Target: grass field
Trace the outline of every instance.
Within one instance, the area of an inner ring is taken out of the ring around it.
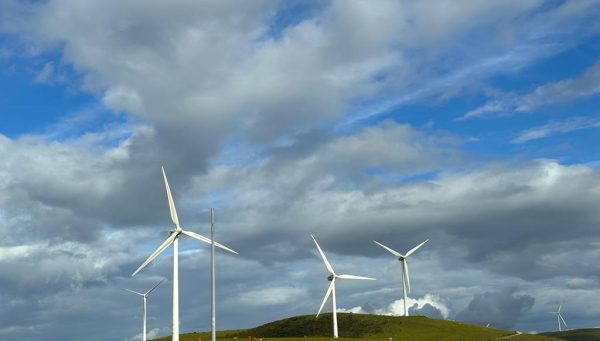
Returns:
[[[496,340],[519,341],[556,341],[561,340],[547,336],[523,334],[518,336],[513,332],[453,321],[434,319],[421,316],[401,317],[338,313],[339,341],[355,341],[359,339],[389,341],[390,337],[394,341],[481,341]],[[217,338],[221,341],[247,340],[251,337],[281,341],[330,341],[332,333],[332,314],[325,314],[316,319],[313,315],[299,316],[273,322],[254,328],[243,330],[222,331],[217,333]],[[180,336],[180,341],[210,341],[210,333],[193,333]],[[156,340],[161,341],[171,340],[170,336]]]
[[[573,341],[600,341],[600,328],[595,328],[591,329],[582,329],[572,330],[560,332],[554,332],[542,333],[542,335],[550,336],[566,340]]]

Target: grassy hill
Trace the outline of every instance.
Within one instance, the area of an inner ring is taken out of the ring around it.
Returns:
[[[591,329],[581,329],[573,330],[558,332],[553,332],[541,333],[540,335],[550,336],[552,337],[559,338],[564,340],[577,341],[600,341],[600,328],[595,328]]]
[[[546,336],[525,334],[517,335],[513,332],[453,321],[434,319],[421,316],[401,317],[338,313],[338,321],[340,341],[354,341],[358,338],[368,340],[381,340],[388,341],[390,337],[394,341],[410,340],[415,341],[479,341],[498,340],[519,341],[558,341],[558,339]],[[220,341],[248,340],[248,337],[265,338],[275,338],[279,341],[306,341],[305,337],[313,341],[320,341],[331,340],[332,330],[332,314],[324,314],[316,318],[312,315],[299,316],[272,322],[258,327],[245,330],[223,331],[216,334]],[[180,341],[210,341],[210,333],[193,333],[180,336]],[[168,341],[172,337],[165,337],[156,341]]]

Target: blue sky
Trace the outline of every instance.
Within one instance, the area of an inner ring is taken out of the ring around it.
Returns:
[[[412,312],[526,331],[552,330],[555,322],[545,314],[563,301],[566,321],[573,327],[594,327],[600,324],[600,309],[589,304],[598,295],[600,169],[600,30],[598,1],[409,1],[330,1],[174,2],[118,1],[97,2],[61,0],[38,2],[0,0],[0,170],[0,232],[7,237],[0,242],[0,308],[0,338],[32,340],[43,334],[52,339],[74,339],[91,333],[119,340],[139,340],[137,297],[124,296],[120,286],[140,291],[161,278],[170,278],[170,254],[132,279],[129,275],[162,240],[170,227],[159,167],[166,167],[182,221],[198,233],[207,233],[208,208],[217,208],[219,238],[244,256],[223,255],[220,273],[221,328],[249,327],[283,317],[315,312],[326,289],[318,280],[326,276],[308,235],[314,234],[335,264],[345,271],[378,278],[378,282],[339,287],[339,307],[345,311],[400,314],[399,269],[369,241],[375,239],[404,250],[429,237],[430,241],[414,258]],[[183,241],[181,293],[195,292],[195,284],[207,282],[207,248]],[[200,292],[182,303],[182,331],[207,330],[209,297]],[[165,288],[156,292],[150,328],[154,336],[170,334],[170,295]],[[247,313],[260,308],[265,314]]]

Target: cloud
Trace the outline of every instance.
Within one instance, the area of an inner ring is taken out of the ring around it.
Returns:
[[[48,61],[35,77],[35,81],[39,83],[51,83],[54,76],[54,72],[55,72],[53,63]]]
[[[597,61],[585,70],[577,77],[549,83],[539,86],[529,93],[521,95],[509,94],[502,95],[499,99],[495,99],[487,102],[483,105],[464,114],[459,120],[464,120],[473,118],[503,115],[509,115],[517,113],[532,112],[541,107],[559,103],[563,103],[594,95],[600,93],[600,61]]]
[[[459,312],[456,316],[456,320],[466,321],[478,324],[485,325],[489,323],[493,326],[498,328],[507,329],[514,328],[516,324],[534,305],[535,299],[528,295],[515,295],[517,289],[506,289],[501,291],[491,292],[487,292],[480,294],[475,294],[465,310]]]
[[[451,288],[461,288],[481,276],[499,275],[531,281],[556,277],[556,266],[566,269],[562,275],[589,278],[597,271],[588,261],[597,257],[589,240],[599,219],[593,203],[597,201],[597,169],[581,165],[564,166],[552,161],[503,166],[498,165],[466,172],[442,172],[432,177],[405,181],[382,181],[381,174],[349,170],[354,166],[380,167],[384,174],[412,175],[433,170],[454,150],[454,137],[432,135],[410,126],[386,122],[353,135],[316,139],[312,146],[299,140],[273,151],[258,162],[239,164],[233,153],[189,181],[193,186],[183,186],[178,176],[170,176],[182,223],[208,221],[206,213],[196,212],[198,207],[217,207],[219,239],[243,253],[246,260],[220,259],[221,296],[238,298],[237,293],[247,292],[245,308],[264,302],[282,309],[273,309],[254,322],[246,319],[236,300],[223,300],[223,311],[238,311],[231,318],[231,326],[250,326],[281,317],[311,312],[318,307],[324,288],[311,280],[325,270],[312,251],[308,233],[318,232],[319,240],[338,270],[351,269],[368,276],[381,267],[380,251],[363,241],[378,237],[393,245],[409,247],[429,237],[428,247],[415,261],[432,257],[450,262],[433,275],[428,267],[414,267],[413,282],[431,288],[425,292],[438,293],[439,276],[448,271],[485,268],[485,272],[452,282]],[[18,295],[17,284],[25,280],[45,301],[46,309],[38,309],[34,299],[6,304],[40,311],[35,321],[24,319],[12,309],[14,325],[20,318],[46,332],[52,331],[41,323],[48,316],[56,316],[56,321],[77,315],[84,319],[95,315],[84,306],[97,301],[74,301],[100,288],[122,282],[164,237],[169,223],[159,169],[131,174],[130,150],[129,139],[114,147],[91,152],[80,144],[48,146],[33,138],[14,141],[5,139],[5,161],[0,178],[3,228],[26,231],[18,234],[7,233],[5,256],[20,254],[16,268],[7,267],[14,261],[0,263],[14,278],[5,277],[5,291]],[[181,273],[191,277],[181,283],[196,283],[208,271],[201,251],[182,261]],[[402,304],[382,303],[375,292],[371,296],[349,297],[345,306],[357,306],[366,301],[390,314]],[[449,316],[433,299],[418,302],[415,313]],[[292,290],[291,282],[303,284],[309,298],[293,307],[281,303],[303,293]],[[167,256],[148,269],[148,274],[171,275]],[[48,271],[32,271],[37,277],[27,278],[17,270],[43,261]],[[566,261],[576,258],[581,266],[563,266],[555,261],[556,254]],[[74,299],[66,301],[69,310],[56,310],[56,303],[70,294]],[[366,156],[354,151],[364,150],[385,148],[386,153]],[[131,214],[127,191],[143,213]],[[140,228],[144,221],[161,221],[165,224]],[[89,222],[64,224],[70,216]],[[20,164],[35,165],[19,172],[12,170]],[[46,248],[56,262],[42,260]],[[183,326],[203,328],[192,321],[182,321]],[[264,278],[276,278],[267,289],[264,285]],[[168,293],[157,302],[169,306]],[[36,221],[43,223],[47,230],[35,230]],[[421,273],[431,279],[431,284],[419,277]],[[168,322],[168,308],[160,316]],[[110,307],[125,314],[130,309]],[[451,290],[444,300],[457,296]],[[132,185],[137,181],[145,181],[139,188]],[[52,283],[53,274],[64,274]],[[117,294],[105,292],[107,300]],[[202,233],[202,224],[192,227]],[[185,286],[181,292],[196,292]],[[11,252],[17,245],[25,250]],[[38,237],[28,240],[33,230]],[[112,216],[103,217],[109,207]],[[139,195],[141,189],[152,194]],[[348,287],[349,293],[360,288]],[[572,228],[564,230],[567,221]],[[8,154],[9,148],[19,152]]]
[[[582,97],[591,96],[600,93],[600,61],[596,61],[593,65],[589,66],[579,77],[546,84],[538,87],[532,92],[524,96],[520,101],[516,109],[522,112],[529,112],[540,106],[570,101]]]
[[[567,38],[572,35],[583,37],[595,35],[595,22],[589,14],[597,13],[598,9],[594,1],[582,2],[575,4],[565,3],[554,6],[542,1],[527,1],[516,3],[474,2],[458,9],[448,10],[448,3],[436,2],[412,4],[404,9],[410,18],[405,25],[412,25],[403,46],[409,51],[422,49],[427,53],[419,55],[419,60],[411,60],[409,56],[402,64],[417,72],[413,74],[402,68],[398,75],[399,81],[390,75],[388,81],[396,86],[403,85],[404,92],[393,88],[388,96],[381,96],[375,101],[360,106],[342,126],[350,125],[375,117],[384,115],[396,108],[419,101],[434,99],[441,102],[462,94],[471,94],[483,90],[484,94],[492,91],[486,80],[498,74],[510,74],[523,69],[535,62],[563,52],[579,40]],[[490,114],[501,115],[512,113],[511,94],[505,94],[458,118],[458,122],[472,117],[485,116]],[[444,50],[448,41],[461,41],[463,46],[467,46],[472,42],[479,46],[477,51],[466,48]],[[430,27],[428,19],[434,17],[439,25],[434,28]],[[428,65],[437,65],[442,69],[430,70]],[[466,21],[456,22],[456,18],[470,18]],[[519,20],[527,16],[527,23]],[[424,37],[413,32],[425,33]]]
[[[123,266],[131,266],[132,250],[127,246],[116,242],[125,235],[119,232],[115,232],[104,236],[95,243],[88,243],[66,242],[58,244],[28,242],[17,246],[8,246],[0,247],[0,264],[3,270],[0,278],[6,293],[17,295],[24,294],[31,290],[36,290],[36,294],[47,294],[64,290],[76,290],[86,286],[109,282],[112,276],[119,274]],[[44,283],[44,287],[40,288],[38,283]]]
[[[269,306],[286,304],[290,304],[307,297],[304,289],[295,287],[272,287],[270,288],[264,288],[246,292],[240,294],[238,298],[240,303],[251,306]]]
[[[493,54],[516,41],[515,24],[522,16],[534,14],[535,22],[555,17],[540,35],[552,34],[552,24],[564,31],[563,21],[573,17],[580,18],[585,8],[566,12],[563,4],[538,13],[532,11],[544,3],[537,0],[481,3],[471,2],[453,10],[447,1],[415,4],[395,1],[382,1],[372,5],[359,1],[333,2],[299,21],[284,27],[274,36],[269,35],[268,20],[277,16],[279,8],[276,3],[265,1],[252,2],[241,7],[215,1],[198,4],[182,1],[172,6],[154,4],[143,11],[136,11],[136,1],[124,7],[117,2],[89,3],[70,6],[67,0],[41,4],[9,6],[10,11],[22,15],[7,19],[5,30],[26,34],[32,43],[62,47],[65,63],[72,64],[84,77],[83,89],[103,96],[106,104],[112,108],[150,119],[156,125],[161,145],[183,148],[190,143],[189,136],[205,138],[207,156],[234,133],[253,143],[265,144],[281,138],[338,123],[351,108],[349,102],[362,103],[356,109],[364,111],[363,98],[385,94],[380,102],[398,103],[396,94],[422,93],[431,96],[432,91],[423,88],[435,84],[433,93],[447,92],[450,85],[460,83],[462,87],[490,73],[484,70],[512,67],[516,59],[534,60],[536,54],[512,51],[499,61]],[[461,39],[475,40],[474,32],[489,35],[481,54],[462,55],[450,42]],[[430,66],[437,61],[444,65],[443,70],[461,70],[457,72],[442,72]],[[526,51],[543,52],[539,42]],[[434,28],[429,24],[432,16],[439,23]],[[419,57],[410,51],[425,51]],[[348,122],[359,119],[351,113]],[[214,17],[227,18],[216,23]],[[446,65],[447,61],[464,62]]]
[[[154,339],[161,337],[161,336],[166,334],[170,331],[165,328],[153,328],[149,330],[147,330],[146,338],[151,340]],[[141,333],[138,334],[129,338],[124,339],[124,341],[133,341],[142,340],[143,335]]]
[[[567,133],[580,130],[600,127],[600,119],[585,117],[573,117],[560,121],[554,121],[541,126],[528,129],[520,133],[519,136],[510,142],[518,144],[528,142],[532,140],[539,139],[562,133]]]
[[[409,310],[409,315],[419,315],[444,319],[448,318],[450,310],[437,295],[427,294],[422,297],[414,299],[412,298],[408,298],[407,303]],[[347,309],[338,308],[339,312],[346,312],[382,315],[399,316],[404,316],[404,299],[399,299],[382,308],[378,308],[372,304],[368,304]]]
[[[484,117],[493,115],[498,116],[507,116],[512,114],[515,110],[516,102],[518,102],[518,98],[513,95],[505,95],[503,99],[488,101],[482,106],[467,112],[461,117],[457,118],[457,121],[463,121],[468,119]]]

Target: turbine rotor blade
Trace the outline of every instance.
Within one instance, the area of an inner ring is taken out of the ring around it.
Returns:
[[[417,250],[423,245],[428,242],[428,239],[426,240],[413,248],[407,252],[405,257],[407,257],[409,256]]]
[[[410,285],[409,272],[407,259],[404,259],[403,262],[403,272],[404,276],[403,277],[406,283],[407,291],[408,294],[410,294]]]
[[[211,244],[211,240],[210,239],[199,234],[191,231],[181,230],[181,233],[186,235],[190,237],[201,241],[206,243]],[[217,242],[215,242],[215,246],[235,254],[239,253]]]
[[[168,201],[171,218],[176,227],[179,227],[179,222],[174,202],[170,188],[164,168],[165,167],[161,167],[165,184]]]
[[[170,246],[177,237],[179,233],[172,233],[144,262],[131,276],[133,277],[134,276],[153,260],[163,251],[169,246]]]
[[[331,293],[335,284],[335,277],[331,282],[325,295],[321,305],[316,316],[317,317],[318,317]]]
[[[329,262],[326,257],[316,240],[312,234],[311,237],[313,240],[324,262],[326,267],[331,274],[335,275],[333,268]]]
[[[142,296],[143,296],[145,295],[136,291],[124,288],[122,289],[132,293]]]
[[[558,314],[560,315],[558,315],[560,319],[563,323],[566,328],[567,326],[566,321],[563,319],[562,315]]]
[[[163,279],[159,282],[153,287],[144,294],[147,295],[149,294],[161,284],[166,280],[164,279]]]
[[[351,275],[341,274],[343,275],[338,275],[335,277],[342,279],[349,279],[366,280],[376,280],[376,279],[368,277]]]
[[[562,302],[561,304],[560,302],[559,307],[557,311],[557,312],[559,315],[562,307]]]
[[[395,256],[404,258],[404,256],[398,252],[376,241],[373,241],[377,244],[385,249],[391,253]]]

